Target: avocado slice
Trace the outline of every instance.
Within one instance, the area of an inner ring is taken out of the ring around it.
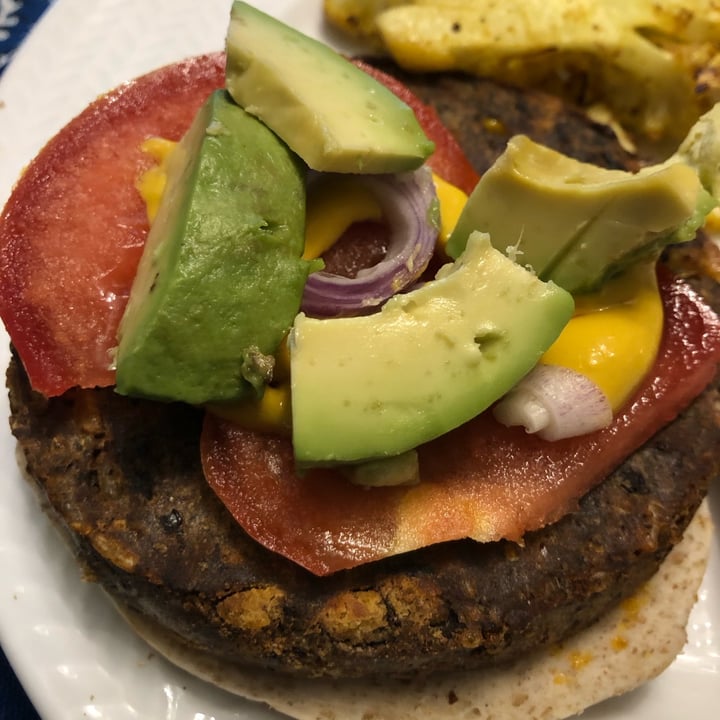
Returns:
[[[634,263],[646,259],[655,260],[664,245],[691,240],[716,202],[705,189],[695,169],[676,159],[632,173],[619,170],[609,170],[578,161],[534,142],[525,136],[516,136],[510,140],[505,151],[479,181],[461,214],[447,244],[448,255],[456,257],[463,251],[468,235],[475,230],[489,233],[494,246],[531,268],[541,279],[552,280],[572,293],[595,290],[607,279]]]
[[[678,161],[683,162],[696,170],[701,181],[706,190],[716,199],[720,197],[720,102],[700,117],[693,126],[675,153],[667,162]]]
[[[226,42],[227,61],[226,86],[236,102],[268,125],[314,170],[346,173],[391,173],[417,169],[434,150],[434,144],[426,137],[411,108],[383,85],[326,45],[303,34],[244,2],[235,1],[232,6]]]
[[[543,282],[493,248],[486,234],[472,233],[462,256],[455,263],[444,266],[433,280],[411,292],[394,296],[374,315],[320,321],[299,314],[290,336],[293,439],[295,455],[299,465],[318,465],[399,455],[466,422],[503,395],[535,365],[571,317],[575,305],[571,295],[554,284]]]
[[[236,105],[224,90],[211,94],[169,160],[167,185],[157,216],[151,228],[121,324],[116,359],[116,388],[119,393],[194,404],[232,400],[260,391],[272,374],[274,353],[294,320],[311,264],[302,259],[305,217],[304,166],[282,141],[263,124]]]

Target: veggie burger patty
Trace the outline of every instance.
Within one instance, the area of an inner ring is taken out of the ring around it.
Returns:
[[[65,530],[89,576],[99,582],[121,606],[182,637],[190,646],[229,661],[306,676],[352,677],[473,668],[499,664],[587,627],[649,578],[681,536],[720,469],[717,380],[683,413],[581,500],[578,510],[540,531],[528,534],[521,545],[509,542],[481,544],[468,541],[441,544],[321,578],[256,544],[235,522],[203,478],[198,446],[203,414],[189,407],[128,398],[109,389],[73,390],[50,400],[31,390],[21,363],[14,357],[8,372],[13,431],[27,460],[27,470],[53,516]],[[427,102],[436,107],[480,173],[492,163],[511,135],[521,132],[578,158],[611,167],[632,167],[633,159],[622,151],[609,131],[545,95],[504,89],[488,82],[457,76],[399,76]],[[668,256],[685,275],[694,275],[700,259],[717,248],[701,240]],[[715,310],[720,310],[720,290],[716,282],[698,286]]]

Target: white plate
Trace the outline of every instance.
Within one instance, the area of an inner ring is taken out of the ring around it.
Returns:
[[[97,586],[82,582],[71,555],[49,525],[16,468],[14,442],[5,423],[0,430],[2,497],[0,512],[0,642],[44,720],[121,720],[154,719],[175,720],[277,720],[282,716],[256,704],[243,701],[191,677],[159,658],[128,630]],[[13,60],[0,85],[0,204],[4,203],[19,172],[43,143],[96,95],[136,75],[173,60],[222,48],[231,0],[57,0]],[[585,713],[588,720],[674,720],[683,717],[705,720],[716,717],[720,694],[720,547],[716,533],[711,564],[689,625],[689,641],[685,651],[659,679],[621,699],[607,702]],[[323,36],[320,0],[259,0],[256,5],[316,36]],[[0,367],[5,367],[9,358],[7,334],[0,328]],[[720,518],[720,488],[715,488],[711,506],[717,523]],[[7,398],[0,392],[0,417],[8,416]]]

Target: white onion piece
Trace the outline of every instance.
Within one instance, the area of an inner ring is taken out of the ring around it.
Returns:
[[[322,271],[310,273],[305,287],[301,310],[312,317],[336,317],[362,314],[377,307],[394,294],[400,292],[416,280],[426,268],[434,252],[438,231],[438,215],[437,194],[430,169],[424,166],[418,170],[408,173],[381,175],[357,175],[356,179],[374,194],[381,208],[383,216],[390,229],[387,253],[381,261],[372,267],[360,270],[354,279]]]
[[[539,364],[493,407],[493,414],[498,421],[507,426],[523,425],[528,433],[534,433],[545,440],[552,441],[590,433],[608,426],[612,422],[613,414],[608,398],[600,388],[586,376],[571,369],[559,366]]]

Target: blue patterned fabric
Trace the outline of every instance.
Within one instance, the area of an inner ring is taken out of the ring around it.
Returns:
[[[48,7],[52,0],[0,0],[0,75],[9,63],[13,54],[34,24]]]

